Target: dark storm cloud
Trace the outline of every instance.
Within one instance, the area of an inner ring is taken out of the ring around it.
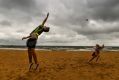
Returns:
[[[31,8],[32,10],[35,6],[35,4],[34,0],[1,0],[0,2],[0,6],[3,8],[10,10],[15,9],[23,10],[26,11],[24,10],[29,11]]]
[[[0,25],[3,26],[11,26],[12,25],[11,22],[4,20],[0,22]]]
[[[115,21],[119,19],[119,0],[61,0],[59,4],[60,7],[61,5],[60,9],[60,12],[55,15],[54,17],[58,19],[53,22],[53,23],[57,25],[66,26],[71,25],[69,24],[74,25],[81,25],[81,26],[83,25],[85,27],[87,23],[86,23],[85,19],[89,18],[89,20],[92,19],[98,20],[99,19],[106,21]]]
[[[39,15],[43,15],[44,8],[43,10],[44,7],[45,9],[45,4],[41,1],[39,1],[39,3],[35,0],[0,0],[0,11],[1,15],[5,17],[7,19],[13,20],[20,23],[20,22],[25,23],[32,22],[32,18],[36,18],[38,14]]]
[[[93,28],[94,29],[87,27],[89,28],[84,28],[80,30],[74,30],[81,34],[86,35],[100,34],[107,34],[117,32],[119,32],[119,27],[118,26],[114,27],[116,26],[111,26],[111,28],[102,28],[104,29],[100,28],[97,29]],[[103,26],[101,27],[106,27],[104,26]],[[95,26],[94,25],[94,27],[95,27]]]
[[[100,19],[108,21],[112,20],[110,21],[119,20],[119,0],[86,0],[88,1],[88,5],[91,16],[95,19]]]
[[[61,0],[58,6],[60,6],[60,12],[56,14],[58,15],[53,16],[58,19],[52,23],[54,23],[54,24],[63,26],[67,26],[68,28],[68,25],[80,25],[85,24],[85,19],[88,17],[87,12],[87,4],[86,6],[85,2],[82,1],[84,0]]]
[[[24,45],[26,43],[22,41],[23,40],[17,39],[10,39],[8,40],[4,39],[0,39],[0,45],[17,45],[15,44]]]
[[[88,21],[86,21],[87,18],[92,20],[92,19],[96,21],[100,20],[104,22],[99,24],[103,24],[110,23],[117,21],[118,24],[118,22],[119,16],[119,0],[81,0],[83,1],[79,0],[61,0],[61,2],[62,3],[58,5],[62,5],[61,4],[64,6],[60,11],[61,11],[61,15],[59,12],[59,14],[55,16],[58,19],[54,21],[54,24],[59,25],[61,27],[67,27],[67,29],[70,29],[74,31],[79,33],[80,34],[87,35],[85,36],[96,34],[106,34],[110,33],[117,32],[119,31],[118,25],[117,23],[116,28],[115,25],[109,24],[111,25],[100,25],[100,28],[96,29],[97,24],[92,28],[91,28],[87,25],[89,24]],[[63,10],[65,11],[62,11]]]

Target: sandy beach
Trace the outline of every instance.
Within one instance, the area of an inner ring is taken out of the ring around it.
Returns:
[[[1,49],[0,52],[0,80],[119,80],[119,52],[117,51],[105,51],[101,52],[101,57],[98,63],[94,62],[90,63],[91,64],[87,63],[91,55],[91,52],[89,51],[38,51],[38,50],[36,51],[38,59],[40,64],[40,68],[36,71],[29,72],[28,69],[28,62],[27,51],[25,50],[4,50]]]

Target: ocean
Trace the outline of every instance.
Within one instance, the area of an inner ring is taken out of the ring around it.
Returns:
[[[61,50],[64,51],[92,51],[94,46],[36,46],[36,50],[42,50],[55,51]],[[27,47],[23,45],[22,46],[20,45],[0,45],[0,49],[6,49],[19,50],[27,50]],[[107,51],[119,51],[119,46],[104,46],[106,47],[102,50]]]

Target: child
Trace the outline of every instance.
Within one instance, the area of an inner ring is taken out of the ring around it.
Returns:
[[[29,64],[30,64],[29,69],[30,70],[33,64],[32,59],[33,58],[36,66],[35,67],[34,69],[36,70],[37,69],[39,65],[35,51],[35,47],[37,42],[38,36],[43,32],[49,32],[49,30],[50,28],[43,25],[46,23],[46,22],[48,18],[49,14],[50,13],[47,13],[47,17],[46,17],[41,25],[40,25],[30,33],[30,35],[26,37],[23,37],[22,40],[24,39],[28,39],[26,45],[27,43],[28,50]]]
[[[92,55],[92,58],[88,61],[90,62],[94,59],[96,58],[96,62],[97,62],[100,56],[101,55],[99,55],[101,50],[104,48],[104,44],[101,46],[98,44],[97,43],[94,51]]]

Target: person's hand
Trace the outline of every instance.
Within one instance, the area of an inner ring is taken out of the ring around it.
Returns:
[[[104,44],[101,46],[104,47]]]
[[[23,37],[22,40],[26,39],[26,37]]]
[[[47,16],[49,16],[49,12],[48,11]]]

